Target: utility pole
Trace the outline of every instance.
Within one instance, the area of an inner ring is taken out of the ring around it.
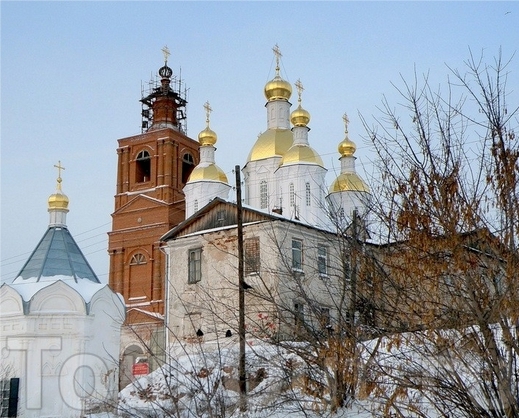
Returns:
[[[242,207],[241,194],[240,165],[235,165],[236,187],[237,211],[238,256],[239,292],[239,323],[238,327],[239,339],[239,377],[240,399],[239,407],[241,412],[245,412],[247,409],[246,392],[246,376],[245,345],[245,296],[244,275],[243,236]]]

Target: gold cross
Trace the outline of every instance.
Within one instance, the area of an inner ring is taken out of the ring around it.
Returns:
[[[207,100],[204,106],[203,106],[206,112],[206,122],[208,126],[209,124],[210,113],[212,112],[212,108],[211,108],[209,103]]]
[[[348,133],[348,126],[349,122],[350,122],[348,117],[346,112],[345,114],[344,112],[343,119],[345,126],[345,133]]]
[[[167,64],[168,59],[171,54],[170,53],[169,49],[166,44],[166,46],[163,47],[162,50],[164,57],[165,63]]]
[[[57,165],[54,165],[54,167],[58,168],[58,179],[57,177],[58,189],[62,188],[61,187],[61,181],[62,183],[61,174],[61,170],[65,170],[66,169],[62,166],[60,161],[59,160]]]
[[[295,85],[298,91],[298,93],[299,99],[298,97],[298,102],[301,103],[301,97],[302,93],[304,90],[304,88],[299,78],[295,83]]]
[[[276,71],[279,72],[279,67],[280,59],[282,56],[279,46],[276,44],[272,49],[276,57]]]

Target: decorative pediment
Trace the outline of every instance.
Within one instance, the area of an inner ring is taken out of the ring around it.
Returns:
[[[79,315],[86,315],[86,304],[84,299],[77,291],[67,284],[62,281],[57,281],[43,288],[35,293],[30,302],[29,309],[29,314],[42,313],[53,313],[68,314],[75,313]]]
[[[2,316],[13,315],[23,315],[23,301],[21,295],[8,285],[4,283],[0,288],[0,311]]]
[[[169,205],[165,202],[148,196],[147,195],[139,194],[117,210],[115,211],[113,215],[117,214],[133,212],[140,211],[145,209],[149,209],[155,207],[166,207]]]

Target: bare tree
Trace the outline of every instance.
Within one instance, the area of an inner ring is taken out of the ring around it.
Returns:
[[[415,332],[398,333],[385,337],[386,355],[380,356],[373,372],[372,394],[383,400],[383,411],[398,416],[431,416],[431,410],[441,416],[480,417],[519,417],[518,338],[517,332],[519,305],[519,256],[517,250],[519,215],[519,146],[515,132],[518,122],[517,104],[510,105],[507,84],[509,62],[499,54],[491,65],[471,54],[464,72],[452,69],[444,91],[432,87],[427,76],[397,88],[403,103],[395,108],[384,100],[381,117],[375,119],[373,127],[363,120],[379,159],[380,181],[375,185],[373,213],[377,216],[383,237],[378,262],[384,272],[379,302],[385,308],[388,329]]]

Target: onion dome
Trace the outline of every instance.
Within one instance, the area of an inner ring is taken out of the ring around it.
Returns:
[[[68,198],[65,194],[60,191],[62,190],[58,190],[55,194],[50,195],[49,199],[48,200],[48,206],[49,210],[54,209],[68,210],[69,199]]]
[[[339,143],[338,150],[341,156],[340,158],[341,162],[341,173],[330,186],[329,193],[349,191],[369,192],[369,188],[365,182],[358,176],[355,170],[355,159],[354,154],[356,150],[356,146],[354,142],[349,139],[348,130],[348,126],[349,120],[346,114],[343,117],[345,125],[345,138]]]
[[[200,162],[193,170],[190,175],[187,183],[190,183],[198,181],[219,181],[227,184],[228,180],[226,175],[222,169],[215,164],[215,158],[214,156],[215,150],[214,146],[217,141],[217,135],[214,131],[210,129],[210,114],[212,110],[208,101],[203,105],[206,112],[206,128],[198,134],[198,138],[200,145]]]
[[[61,171],[65,167],[62,167],[60,162],[57,163],[59,164],[54,166],[59,170],[57,181],[56,193],[49,196],[48,203],[48,207],[49,211],[57,209],[68,212],[69,198],[61,191],[61,184],[62,180],[60,175]]]
[[[217,141],[217,135],[214,131],[209,128],[210,120],[209,115],[212,110],[208,101],[204,105],[206,112],[206,128],[198,134],[198,139],[201,146],[214,146]]]
[[[352,157],[356,150],[356,146],[354,142],[349,139],[348,129],[348,125],[349,121],[347,114],[345,113],[343,117],[343,119],[345,126],[345,136],[343,140],[339,143],[338,150],[342,158],[343,157]]]
[[[274,78],[265,85],[264,90],[264,94],[268,101],[279,100],[289,100],[291,96],[292,92],[292,88],[289,82],[282,79],[278,73]],[[276,67],[276,71],[279,72],[279,67]]]
[[[280,66],[279,68],[280,57],[282,56],[278,46],[276,45],[273,49],[276,56],[276,74],[274,78],[265,85],[264,90],[264,94],[268,101],[281,100],[289,100],[291,96],[292,92],[292,88],[291,84],[287,81],[283,80],[280,75]]]
[[[348,139],[350,138],[346,137],[339,145],[338,148],[339,154],[340,152],[341,157],[352,157],[356,150],[356,146],[354,142]]]
[[[201,146],[214,146],[214,145],[217,141],[217,136],[215,132],[208,127],[207,126],[204,130],[199,133],[198,138],[199,142]]]
[[[301,107],[300,103],[298,107],[298,108],[293,111],[291,115],[291,121],[294,126],[307,126],[310,120],[310,113]]]
[[[291,120],[292,124],[296,127],[306,127],[310,121],[310,113],[301,107],[301,103],[302,99],[301,98],[302,92],[304,89],[302,84],[300,80],[298,79],[295,84],[298,91],[298,108],[292,112],[291,116]]]

